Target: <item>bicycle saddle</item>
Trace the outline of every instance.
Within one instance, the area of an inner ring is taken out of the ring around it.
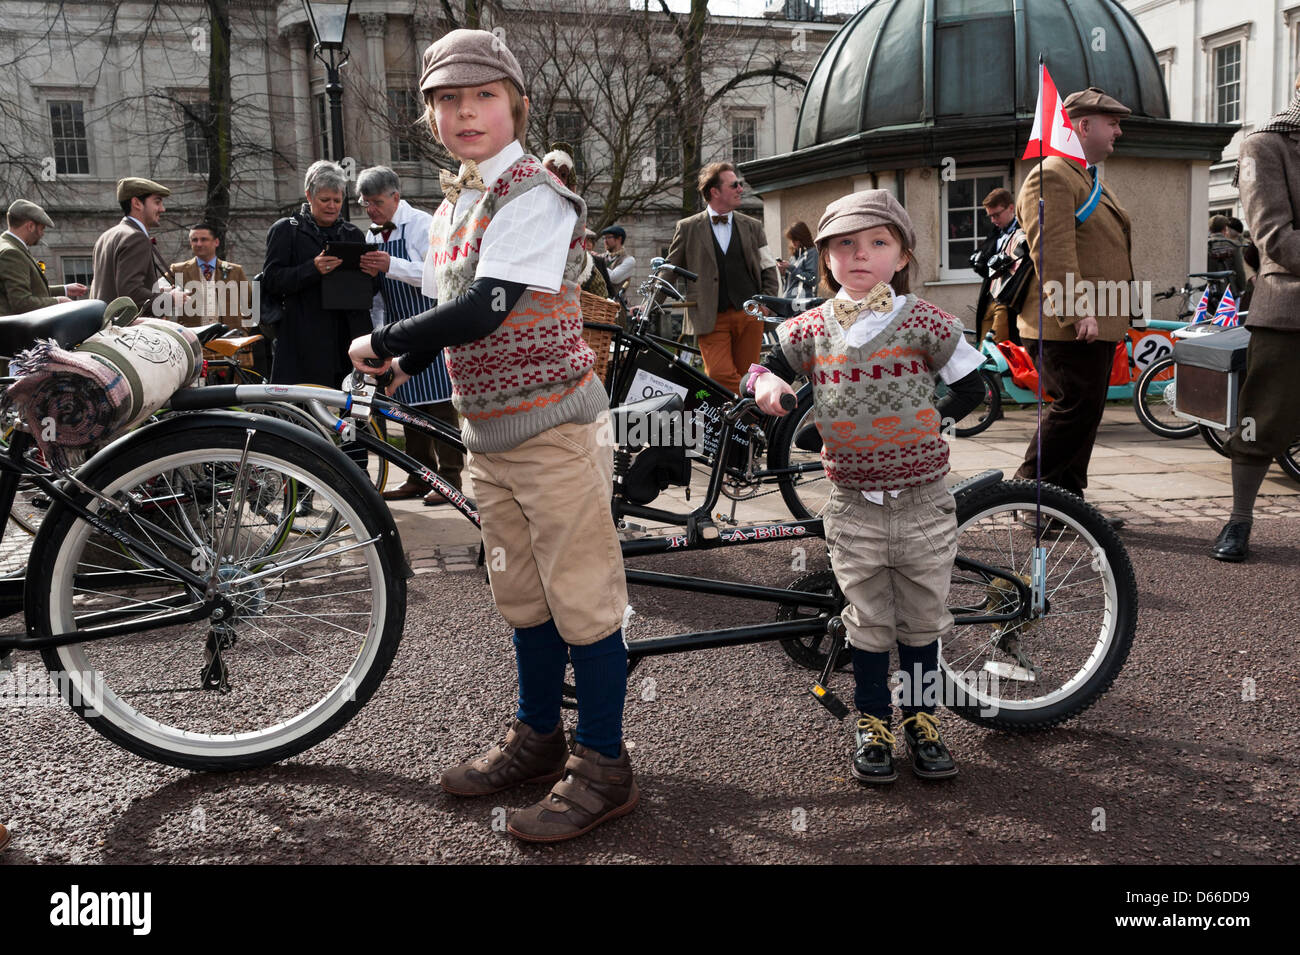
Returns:
[[[39,339],[54,339],[63,349],[69,349],[83,342],[102,328],[106,303],[97,299],[58,304],[16,315],[0,317],[0,354],[10,356],[32,346]]]
[[[207,344],[214,339],[222,336],[231,330],[222,323],[219,322],[203,326],[199,326],[191,329],[201,344]]]

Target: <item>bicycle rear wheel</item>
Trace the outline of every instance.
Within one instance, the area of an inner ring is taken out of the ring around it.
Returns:
[[[1134,394],[1134,409],[1140,422],[1153,433],[1159,436],[1174,439],[1184,439],[1196,434],[1198,426],[1179,417],[1174,413],[1175,392],[1174,371],[1174,359],[1170,356],[1156,361],[1149,365],[1136,382]]]
[[[97,463],[83,479],[129,509],[111,518],[117,529],[205,577],[215,565],[219,590],[228,603],[222,619],[203,619],[126,636],[77,643],[41,651],[45,663],[73,709],[103,736],[144,758],[195,770],[231,770],[263,766],[301,752],[337,731],[370,698],[392,662],[404,623],[405,581],[382,539],[386,520],[354,469],[319,441],[255,431],[242,472],[239,465],[248,432],[245,427],[225,426],[167,433]],[[55,504],[36,538],[27,594],[28,625],[36,633],[68,633],[105,623],[138,620],[203,604],[203,593],[137,551],[123,555],[120,543]],[[338,517],[328,529],[303,533],[284,507],[296,499],[294,489],[311,495]],[[86,507],[108,518],[113,509],[84,496]]]
[[[1137,622],[1137,587],[1130,560],[1119,538],[1099,512],[1076,496],[1048,484],[1040,489],[1046,529],[1041,545],[1046,549],[1045,614],[1034,617],[1031,604],[1014,580],[1032,585],[1037,487],[1033,482],[1011,480],[974,492],[958,501],[958,561],[954,568],[949,603],[957,623],[940,647],[945,706],[976,724],[1004,730],[1023,731],[1049,728],[1084,711],[1112,685],[1130,652]],[[1015,618],[1004,622],[961,625],[962,617],[1013,613]]]

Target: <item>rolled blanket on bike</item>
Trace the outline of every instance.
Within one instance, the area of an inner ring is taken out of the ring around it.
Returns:
[[[175,323],[157,319],[143,319],[129,326],[104,328],[71,351],[60,348],[53,339],[42,341],[15,356],[14,367],[20,378],[7,393],[41,448],[48,456],[52,448],[82,448],[99,444],[138,424],[162,406],[176,391],[193,383],[202,369],[201,346],[191,330]]]

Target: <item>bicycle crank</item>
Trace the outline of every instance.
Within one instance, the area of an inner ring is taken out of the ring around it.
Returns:
[[[825,665],[817,681],[815,681],[810,691],[814,698],[836,718],[842,720],[849,715],[849,707],[828,688],[828,683],[837,663],[841,647],[847,639],[846,629],[840,616],[836,615],[827,621],[826,631],[831,640]]]

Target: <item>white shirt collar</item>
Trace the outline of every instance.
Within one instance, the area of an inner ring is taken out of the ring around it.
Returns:
[[[126,217],[137,224],[147,237],[149,234],[147,229],[142,222],[134,217],[128,215]]]
[[[395,227],[399,227],[405,223],[411,216],[414,210],[407,200],[401,199],[390,221]]]
[[[22,239],[10,230],[6,229],[3,234],[9,236],[19,243],[25,248],[30,248]]]
[[[517,140],[511,140],[503,149],[493,156],[478,164],[479,173],[485,184],[490,187],[496,180],[511,164],[524,155],[524,150]],[[462,163],[460,174],[464,175],[464,167]]]

